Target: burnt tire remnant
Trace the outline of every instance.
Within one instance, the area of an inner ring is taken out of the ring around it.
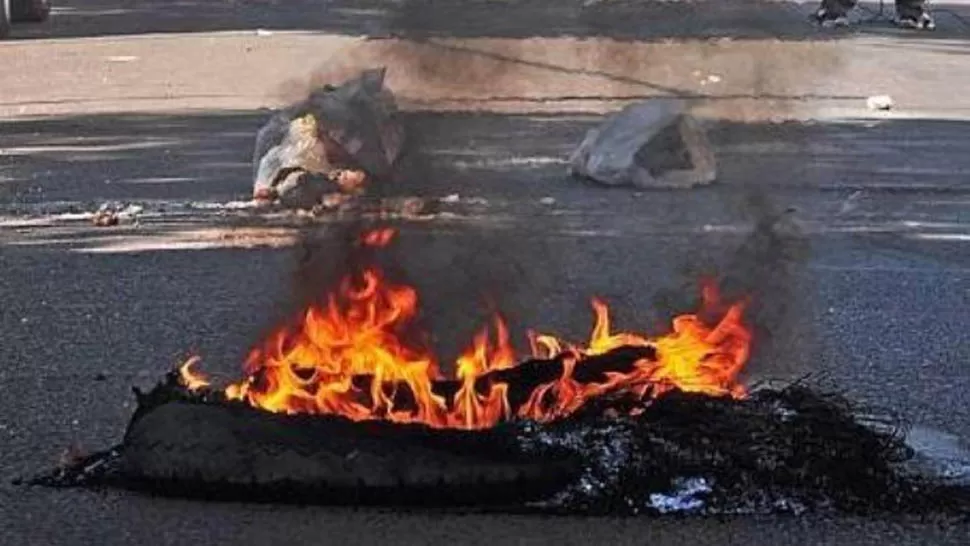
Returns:
[[[382,421],[354,421],[334,415],[274,414],[226,398],[220,391],[185,389],[174,372],[149,393],[138,393],[138,407],[119,446],[80,459],[26,481],[31,485],[62,487],[121,487],[159,494],[206,499],[334,505],[458,506],[517,512],[619,515],[678,513],[724,514],[831,511],[861,514],[892,513],[967,517],[970,513],[970,479],[955,480],[951,472],[929,471],[915,464],[914,450],[892,419],[863,415],[846,400],[795,384],[779,389],[757,389],[740,399],[671,391],[648,401],[620,391],[590,400],[578,412],[549,423],[515,419],[484,430],[464,431]],[[643,357],[629,348],[620,348],[610,358]]]
[[[218,405],[173,401],[144,413],[126,432],[120,472],[137,487],[189,496],[335,504],[450,505],[513,503],[539,498],[563,486],[579,469],[569,457],[549,458],[523,453],[515,443],[515,435],[503,431],[471,432],[378,422],[354,422],[340,417],[272,414],[239,405]]]

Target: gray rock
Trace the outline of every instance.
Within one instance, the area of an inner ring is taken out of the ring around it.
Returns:
[[[682,101],[672,99],[653,99],[631,105],[611,116],[598,128],[590,130],[570,159],[570,171],[572,175],[610,186],[633,186],[641,188],[682,188],[711,183],[717,178],[714,154],[704,131],[693,117],[685,113]]]

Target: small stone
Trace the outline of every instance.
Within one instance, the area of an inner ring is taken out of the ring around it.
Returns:
[[[59,465],[62,467],[70,467],[80,462],[87,454],[85,450],[78,444],[71,444],[60,453],[59,460]],[[78,424],[78,420],[74,420],[73,424]]]
[[[459,194],[455,193],[456,194],[451,194],[444,197],[439,200],[443,203],[452,204],[459,203],[461,199]]]
[[[353,193],[361,191],[364,187],[366,180],[366,173],[360,170],[352,169],[340,169],[333,175],[332,180],[335,183],[346,193]]]
[[[550,205],[554,205],[556,202],[555,198],[551,197],[544,197],[539,200],[540,204],[550,206]]]
[[[400,212],[403,217],[416,217],[425,214],[428,210],[427,203],[424,199],[417,197],[410,197],[403,200],[400,205]]]
[[[106,227],[117,226],[120,222],[119,215],[113,211],[98,211],[92,218],[92,223],[98,227]]]
[[[329,210],[333,210],[337,209],[352,199],[352,197],[341,193],[329,193],[322,196],[319,203],[314,207],[313,212],[318,213]]]

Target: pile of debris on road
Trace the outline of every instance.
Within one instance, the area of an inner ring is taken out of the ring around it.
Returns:
[[[360,193],[367,186],[390,178],[404,146],[404,131],[399,119],[393,95],[384,87],[385,69],[367,71],[339,86],[327,86],[314,92],[304,101],[280,111],[270,118],[257,134],[254,156],[254,176],[253,197],[258,200],[279,202],[285,206],[297,208],[312,208],[327,199],[335,199],[335,195]]]
[[[274,114],[258,132],[253,160],[253,197],[258,201],[298,209],[334,210],[375,184],[390,183],[394,178],[404,151],[405,133],[393,94],[385,86],[386,68],[367,71],[337,86],[328,85],[312,93],[307,99]],[[716,163],[712,148],[700,123],[688,113],[682,100],[658,98],[633,104],[608,117],[601,126],[591,130],[569,158],[569,172],[572,176],[604,185],[662,189],[687,188],[712,183],[717,177]]]

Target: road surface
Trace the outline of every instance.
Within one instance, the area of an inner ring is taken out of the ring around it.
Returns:
[[[397,256],[421,295],[444,360],[454,355],[482,319],[481,295],[488,292],[509,314],[517,332],[529,326],[577,339],[588,334],[590,295],[610,301],[619,327],[654,329],[689,300],[698,274],[728,262],[755,219],[772,210],[793,208],[789,243],[749,267],[763,300],[758,351],[748,379],[805,377],[920,424],[970,437],[968,300],[970,295],[969,99],[954,90],[967,88],[966,31],[957,18],[940,16],[941,34],[920,38],[876,26],[828,36],[801,24],[812,4],[760,1],[709,10],[695,3],[601,2],[591,8],[537,1],[476,3],[466,10],[413,3],[269,2],[131,2],[62,2],[50,24],[19,28],[13,41],[0,44],[0,332],[0,534],[3,544],[388,543],[823,544],[966,544],[970,526],[883,518],[569,519],[194,503],[115,492],[53,491],[12,486],[11,478],[47,467],[69,445],[100,448],[119,439],[132,409],[131,385],[149,386],[191,350],[202,354],[206,371],[233,378],[246,349],[291,305],[296,247],[300,230],[334,233],[340,225],[287,215],[261,216],[228,205],[248,197],[252,141],[269,108],[285,103],[316,82],[381,62],[390,65],[389,83],[401,97],[415,145],[408,179],[394,192],[443,201],[431,219],[403,222]],[[686,192],[606,190],[565,178],[565,158],[600,114],[632,100],[659,95],[678,95],[693,103],[709,128],[721,168],[718,184]],[[138,224],[95,229],[85,217],[106,201],[141,207]],[[892,94],[898,107],[891,113],[868,112],[865,97],[882,93]]]

